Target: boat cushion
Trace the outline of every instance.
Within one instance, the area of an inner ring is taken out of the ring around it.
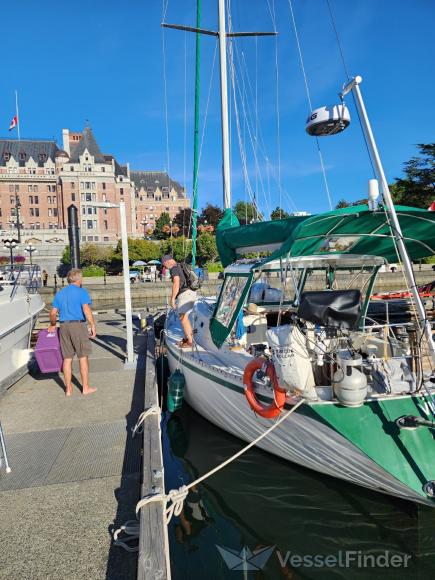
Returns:
[[[326,327],[332,327],[352,330],[357,328],[361,307],[361,292],[358,290],[325,290],[323,291],[310,291],[302,293],[298,312],[298,316],[306,321]]]

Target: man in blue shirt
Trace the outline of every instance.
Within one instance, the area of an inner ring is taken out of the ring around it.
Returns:
[[[89,386],[89,366],[88,357],[91,352],[90,336],[95,339],[96,329],[91,309],[92,301],[88,292],[82,286],[82,271],[78,269],[71,269],[67,275],[68,286],[59,291],[54,298],[50,315],[50,321],[49,332],[55,332],[57,317],[59,315],[60,329],[60,342],[63,359],[63,372],[65,380],[66,397],[72,395],[72,360],[76,353],[79,361],[84,396],[98,390]],[[91,334],[89,335],[86,322],[90,325]]]

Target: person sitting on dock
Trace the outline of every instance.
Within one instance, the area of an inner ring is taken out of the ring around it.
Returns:
[[[162,258],[162,265],[170,271],[172,283],[171,306],[178,313],[185,336],[179,344],[180,347],[187,348],[193,346],[193,333],[191,324],[189,318],[189,313],[192,309],[196,298],[196,292],[190,289],[181,265],[175,261],[171,255],[164,255]]]
[[[69,397],[72,393],[72,360],[76,353],[79,360],[83,391],[84,396],[94,392],[98,389],[89,387],[89,368],[88,357],[91,352],[90,336],[95,339],[96,333],[96,328],[91,308],[92,301],[88,292],[82,286],[82,271],[78,269],[71,269],[67,275],[68,286],[59,291],[54,298],[50,315],[50,321],[49,332],[55,332],[57,318],[59,314],[60,330],[60,342],[63,359],[63,371],[65,382],[65,394]],[[89,336],[86,320],[89,325],[91,334]]]

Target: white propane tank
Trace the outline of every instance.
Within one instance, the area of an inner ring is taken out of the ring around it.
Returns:
[[[337,134],[345,129],[350,123],[350,114],[345,104],[338,104],[340,105],[326,106],[313,110],[306,122],[306,130],[309,135],[314,136],[325,136]]]
[[[377,179],[369,179],[368,186],[368,206],[371,211],[376,211],[378,204],[378,199],[380,194],[379,189],[379,185]]]
[[[342,350],[337,354],[337,363],[338,367],[333,378],[333,386],[336,397],[343,406],[350,407],[358,407],[363,404],[367,396],[367,379],[362,370],[362,357],[358,355],[352,355],[347,351]]]

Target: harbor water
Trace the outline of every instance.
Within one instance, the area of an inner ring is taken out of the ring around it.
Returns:
[[[240,458],[191,490],[179,517],[174,517],[169,526],[172,572],[173,580],[216,580],[234,578],[278,580],[283,578],[350,579],[386,579],[431,578],[435,572],[435,511],[343,482],[284,461],[257,449],[251,449]],[[185,404],[180,411],[165,414],[163,420],[165,473],[167,490],[189,483],[241,449],[244,443],[209,423]]]

